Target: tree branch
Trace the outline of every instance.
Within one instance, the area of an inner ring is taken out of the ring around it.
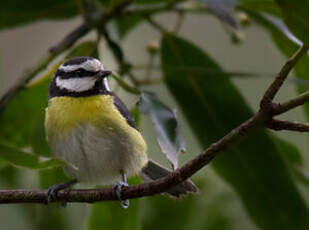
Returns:
[[[149,196],[161,193],[178,184],[186,180],[206,165],[223,150],[241,139],[257,128],[268,127],[267,121],[271,121],[274,114],[279,114],[280,111],[286,111],[287,107],[290,109],[296,107],[299,100],[293,99],[294,103],[290,102],[284,103],[280,106],[273,106],[272,100],[282,85],[282,84],[301,56],[305,54],[308,48],[303,46],[292,58],[290,58],[279,73],[277,77],[268,89],[262,99],[271,105],[271,109],[265,109],[261,102],[262,108],[253,117],[243,123],[216,142],[212,144],[205,150],[195,158],[163,178],[153,181],[123,188],[122,197],[124,199],[136,198],[140,197]],[[85,202],[89,203],[107,200],[117,200],[117,197],[113,189],[107,188],[103,189],[89,189],[77,190],[77,189],[61,191],[58,194],[58,201],[69,202]],[[47,190],[0,190],[0,203],[42,203],[46,201]],[[274,121],[273,125],[282,124],[282,121],[272,120]],[[291,128],[294,123],[288,122],[283,123]],[[303,102],[308,101],[306,96]],[[304,129],[304,124],[302,126]]]
[[[279,90],[291,71],[294,67],[298,61],[304,54],[308,52],[308,47],[304,45],[303,44],[296,52],[284,65],[279,73],[275,79],[269,87],[265,93],[261,101],[260,106],[261,109],[268,109],[271,103]]]
[[[273,105],[273,106],[275,109],[273,113],[273,115],[278,115],[286,112],[299,106],[304,104],[309,101],[309,91],[308,91],[299,95],[294,98],[282,103],[274,104]]]
[[[77,40],[78,40],[85,35],[91,30],[91,28],[88,24],[84,23],[83,23],[80,25],[67,35],[58,43],[50,48],[49,51],[50,53],[55,54],[59,54],[73,46]]]
[[[277,131],[282,130],[287,130],[301,132],[309,132],[309,124],[303,123],[298,122],[284,121],[273,119],[266,123],[266,127]]]

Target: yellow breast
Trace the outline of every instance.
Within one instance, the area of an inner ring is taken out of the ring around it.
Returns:
[[[127,129],[134,129],[128,125],[125,118],[123,117],[114,105],[113,101],[113,97],[109,95],[95,95],[97,96],[83,97],[57,97],[53,98],[49,101],[49,105],[46,110],[45,125],[48,137],[55,135],[64,135],[74,128],[80,124],[91,124],[96,127],[104,129],[106,126],[120,129],[124,132],[129,130]]]

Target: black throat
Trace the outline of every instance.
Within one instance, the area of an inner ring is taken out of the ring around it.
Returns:
[[[103,78],[97,80],[94,86],[90,89],[86,91],[77,92],[66,90],[68,89],[58,87],[56,83],[56,77],[54,77],[50,84],[49,89],[49,98],[64,96],[73,97],[84,97],[96,95],[105,94],[111,94],[111,93],[106,87],[103,81]]]

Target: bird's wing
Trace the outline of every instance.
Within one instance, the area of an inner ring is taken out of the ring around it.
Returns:
[[[157,163],[152,160],[149,160],[148,165],[143,168],[141,173],[140,174],[141,177],[146,181],[151,181],[159,179],[164,177],[168,175],[171,171],[168,169]],[[166,193],[170,196],[176,198],[178,198],[182,196],[187,195],[191,193],[199,193],[198,189],[193,182],[189,179],[167,190]]]
[[[129,125],[137,130],[138,130],[137,126],[134,119],[131,114],[127,107],[126,106],[121,100],[118,96],[113,93],[110,94],[114,97],[114,104],[119,111],[120,113],[126,120]]]

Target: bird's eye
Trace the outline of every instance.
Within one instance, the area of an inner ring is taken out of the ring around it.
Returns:
[[[85,70],[81,69],[77,69],[75,72],[76,74],[80,76],[84,74],[85,72]]]

